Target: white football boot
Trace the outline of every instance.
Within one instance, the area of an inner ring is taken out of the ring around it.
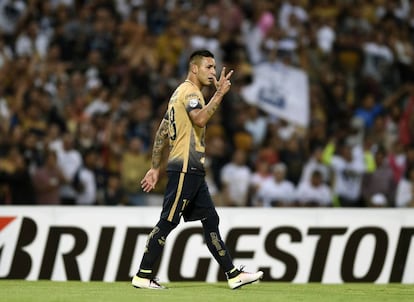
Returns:
[[[254,283],[254,282],[258,281],[263,278],[263,272],[259,271],[255,273],[244,272],[241,267],[240,271],[241,271],[237,276],[230,279],[228,279],[228,284],[231,289],[236,289],[248,284]]]
[[[167,288],[163,286],[158,283],[156,279],[151,279],[143,278],[136,276],[134,276],[131,282],[131,283],[135,288],[152,289],[159,290],[165,289]]]

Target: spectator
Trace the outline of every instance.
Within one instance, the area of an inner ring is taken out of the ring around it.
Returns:
[[[215,187],[221,192],[222,192],[223,185],[221,181],[221,175],[223,166],[228,163],[228,150],[227,152],[228,147],[226,144],[225,139],[222,134],[218,134],[210,137],[207,139],[206,137],[206,160],[208,163],[208,170],[210,174],[211,179]],[[206,134],[211,135],[208,133],[213,133],[213,127],[209,127]],[[222,198],[219,203],[222,204]]]
[[[128,118],[121,118],[115,122],[109,121],[106,129],[106,134],[102,142],[102,154],[103,158],[104,166],[107,172],[111,174],[113,173],[120,174],[120,165],[123,152],[127,149],[128,143],[127,136]]]
[[[121,169],[120,171],[122,187],[123,187],[128,197],[128,201],[127,204],[132,205],[146,205],[146,199],[145,195],[142,191],[137,188],[137,182],[144,177],[146,172],[150,166],[150,162],[148,159],[147,154],[143,151],[144,148],[142,140],[136,137],[130,140],[127,150],[123,153],[121,161]]]
[[[368,93],[362,97],[362,107],[357,109],[355,113],[355,116],[361,118],[364,122],[364,124],[366,128],[370,128],[373,126],[375,118],[382,112],[383,108],[380,104],[376,104],[375,100],[375,96],[371,93]]]
[[[153,114],[151,100],[150,96],[144,95],[132,103],[130,109],[130,122],[128,126],[128,137],[139,137],[142,144],[143,150],[148,150],[151,143],[150,131],[152,126],[151,121]]]
[[[395,58],[393,52],[387,44],[386,38],[385,34],[381,28],[376,28],[367,41],[362,45],[364,53],[364,59],[362,71],[365,76],[369,78],[373,79],[380,84],[384,84],[385,76],[389,76],[391,72]]]
[[[123,205],[127,204],[128,200],[127,196],[124,190],[122,185],[120,176],[115,174],[111,175],[109,175],[106,188],[104,194],[104,198],[103,205],[113,206],[116,205]]]
[[[56,152],[58,161],[58,165],[62,172],[65,178],[65,182],[61,187],[60,193],[62,204],[67,204],[71,205],[75,204],[77,197],[77,193],[73,185],[73,181],[75,180],[75,176],[79,171],[83,163],[81,155],[79,151],[74,148],[74,139],[72,133],[65,133],[62,138],[62,140],[58,140],[51,143],[50,148]]]
[[[27,166],[23,156],[16,147],[10,149],[7,156],[4,160],[0,160],[0,184],[6,184],[8,196],[6,196],[5,202],[17,205],[31,205],[35,204],[35,193],[31,177]]]
[[[345,207],[359,207],[363,206],[361,195],[361,186],[363,174],[367,169],[361,156],[356,156],[350,145],[342,144],[339,148],[338,153],[334,155],[336,144],[329,143],[325,148],[323,157],[325,163],[331,166],[334,174],[334,182],[333,193],[335,194],[339,201],[340,206]]]
[[[400,180],[397,186],[397,190],[395,199],[396,201],[396,207],[414,207],[414,167],[411,167],[407,172],[406,176],[401,179]]]
[[[372,173],[368,173],[364,174],[362,181],[362,188],[361,192],[366,206],[372,206],[371,202],[374,195],[379,194],[385,197],[386,202],[391,202],[386,206],[394,206],[393,202],[395,194],[396,185],[392,169],[386,157],[386,153],[383,148],[379,148],[375,154],[375,164],[376,168]]]
[[[43,138],[30,131],[28,132],[24,132],[19,143],[20,151],[24,158],[27,168],[31,174],[34,170],[40,163],[43,156],[43,152],[44,147]]]
[[[4,0],[0,2],[0,31],[5,33],[10,36],[11,36],[15,33],[17,29],[19,24],[27,12],[27,3],[22,0]]]
[[[274,25],[275,21],[275,16],[271,12],[271,6],[270,2],[258,1],[258,5],[256,7],[255,18],[252,23],[248,24],[244,29],[244,40],[249,42],[246,46],[246,50],[250,61],[254,64],[258,64],[264,59],[264,55],[261,49],[262,42],[268,33]]]
[[[297,206],[296,199],[295,188],[292,182],[286,180],[287,169],[286,165],[282,163],[278,163],[272,167],[273,178],[267,180],[262,184],[257,193],[258,199],[263,207],[278,207],[293,206]]]
[[[246,130],[247,131],[251,134],[253,141],[254,146],[256,147],[261,146],[263,142],[266,135],[267,128],[267,124],[268,122],[266,118],[260,111],[256,106],[248,106],[247,110],[248,114],[247,120],[245,121],[244,126]]]
[[[401,143],[396,142],[392,146],[387,155],[387,161],[388,161],[393,172],[394,178],[394,183],[398,183],[405,171],[406,157],[405,151]]]
[[[297,185],[301,176],[302,170],[306,160],[304,154],[301,150],[300,141],[298,137],[293,137],[288,140],[283,148],[279,151],[280,160],[287,165],[287,171],[286,178],[290,181],[295,185]]]
[[[15,46],[16,54],[21,57],[28,56],[38,56],[43,59],[46,56],[49,40],[48,36],[41,32],[39,32],[39,26],[35,20],[29,20],[27,25],[24,29],[22,33],[17,38]]]
[[[299,183],[308,182],[310,182],[311,178],[311,176],[315,170],[319,171],[320,174],[321,172],[322,181],[323,183],[328,184],[329,184],[331,179],[330,176],[330,172],[328,166],[323,163],[323,157],[322,159],[323,152],[323,148],[319,146],[317,146],[313,151],[310,158],[308,160],[303,167],[301,177]]]
[[[307,181],[301,182],[298,187],[296,193],[296,199],[299,205],[307,207],[328,207],[332,206],[332,195],[330,187],[325,183],[323,181],[323,174],[319,170],[315,169],[311,174],[310,179]]]
[[[65,181],[65,179],[57,164],[57,154],[53,151],[46,151],[44,158],[44,163],[40,167],[36,169],[32,177],[33,182],[36,195],[36,200],[37,204],[41,204],[58,205],[61,203],[60,196],[60,187]]]
[[[371,92],[367,92],[362,98],[362,106],[357,108],[354,116],[363,119],[365,128],[372,128],[375,120],[378,116],[397,102],[406,94],[409,88],[402,86],[402,87],[384,99],[382,102],[378,103],[375,98],[375,95]]]
[[[247,206],[248,196],[248,191],[251,174],[251,170],[247,164],[246,152],[238,148],[234,153],[231,162],[223,166],[221,172],[221,176],[223,196],[223,201],[224,205],[229,206]]]
[[[0,35],[0,69],[6,65],[7,64],[11,63],[13,58],[13,52],[10,46],[8,46],[5,42],[4,36],[1,33]],[[0,112],[1,114],[1,110]]]
[[[96,145],[97,130],[94,124],[90,120],[86,120],[86,121],[80,124],[79,125],[77,129],[77,135],[76,133],[77,140],[76,145],[76,149],[83,153],[92,148]]]
[[[406,102],[405,102],[402,115],[399,126],[400,126],[400,139],[403,144],[407,146],[414,143],[414,84],[412,83],[409,85],[404,86],[400,89],[407,92]]]
[[[413,65],[414,61],[414,47],[410,39],[410,35],[408,26],[404,26],[400,27],[395,26],[393,34],[390,39],[391,39],[391,45],[396,56],[396,67],[398,71],[402,83],[406,83],[413,80],[414,69]]]
[[[272,174],[270,170],[270,163],[264,158],[258,158],[257,162],[256,163],[254,172],[252,174],[250,182],[249,195],[250,196],[249,201],[250,201],[249,205],[255,206],[259,206],[259,202],[258,193],[262,185],[268,180],[273,178]]]
[[[21,124],[25,131],[31,131],[36,133],[40,135],[44,135],[46,131],[47,126],[47,122],[42,115],[42,113],[38,105],[34,103],[30,103],[26,108],[24,116],[21,116]]]
[[[76,197],[75,204],[80,205],[95,205],[97,202],[97,183],[95,175],[96,163],[97,158],[97,154],[95,150],[92,149],[85,152],[83,156],[83,164],[78,170],[75,174],[73,180],[72,185],[76,191]]]

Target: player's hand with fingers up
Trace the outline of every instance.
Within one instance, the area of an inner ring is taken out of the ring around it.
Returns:
[[[231,86],[231,83],[230,78],[232,75],[234,71],[232,70],[230,70],[226,75],[226,67],[223,67],[221,72],[219,80],[216,79],[216,77],[214,77],[214,84],[216,88],[218,93],[226,94],[229,90]]]

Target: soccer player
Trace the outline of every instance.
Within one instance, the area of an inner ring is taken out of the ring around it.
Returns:
[[[263,278],[263,272],[249,273],[235,267],[231,257],[221,237],[219,230],[219,217],[216,211],[205,180],[204,162],[205,158],[205,148],[204,144],[205,126],[219,106],[223,97],[229,90],[231,86],[230,78],[234,71],[226,73],[225,66],[222,70],[218,81],[216,77],[216,68],[214,55],[207,50],[197,50],[190,57],[188,74],[186,79],[173,93],[169,102],[167,111],[156,133],[152,153],[152,165],[140,183],[144,192],[150,192],[157,184],[163,148],[169,143],[170,150],[167,166],[168,181],[164,198],[160,219],[149,235],[139,270],[132,280],[132,285],[137,288],[164,289],[154,278],[152,269],[162,252],[167,236],[179,223],[182,215],[185,221],[191,221],[200,220],[202,224],[206,243],[209,250],[227,276],[229,288],[235,289]],[[201,89],[214,83],[217,90],[206,105]]]

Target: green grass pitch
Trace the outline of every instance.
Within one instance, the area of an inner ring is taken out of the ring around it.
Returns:
[[[384,302],[410,302],[414,301],[414,285],[390,284],[381,285],[369,284],[300,284],[265,282],[249,285],[237,290],[230,290],[225,283],[179,282],[166,284],[169,289],[160,291],[136,289],[131,286],[129,282],[78,282],[72,281],[66,282],[7,280],[0,280],[0,302],[47,302],[51,301],[62,302],[127,302],[131,301],[154,302],[204,302],[208,301],[221,302],[258,302],[262,301],[293,302],[299,301],[314,302],[324,301],[329,302]]]

